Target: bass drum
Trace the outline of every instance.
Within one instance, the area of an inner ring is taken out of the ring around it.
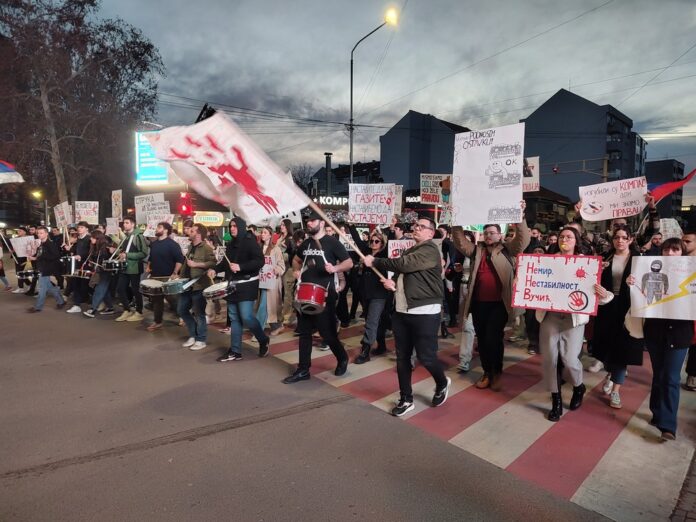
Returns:
[[[155,279],[145,279],[140,282],[139,288],[142,295],[150,297],[163,295],[163,282]]]
[[[326,299],[328,292],[328,287],[323,287],[314,283],[300,282],[297,286],[294,303],[295,309],[301,313],[309,315],[316,315],[320,314],[324,311],[326,303]]]

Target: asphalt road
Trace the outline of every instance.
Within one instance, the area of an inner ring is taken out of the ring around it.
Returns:
[[[0,344],[0,520],[378,520],[382,521],[431,520],[598,520],[602,517],[516,478],[494,466],[315,379],[289,386],[280,382],[290,368],[277,358],[258,359],[253,348],[247,345],[242,362],[219,364],[215,360],[230,338],[212,331],[207,349],[196,353],[180,347],[184,331],[171,323],[157,333],[147,333],[141,325],[113,322],[114,317],[91,319],[56,311],[50,298],[41,314],[27,314],[24,310],[34,302],[30,297],[2,292],[0,298],[3,325]]]

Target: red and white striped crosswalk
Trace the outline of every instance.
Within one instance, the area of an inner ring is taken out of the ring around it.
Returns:
[[[666,443],[658,442],[659,431],[649,425],[650,362],[646,354],[643,367],[631,367],[626,383],[621,390],[623,409],[611,409],[601,389],[603,374],[584,373],[588,392],[582,407],[575,411],[566,411],[559,423],[552,423],[544,418],[550,406],[550,395],[542,386],[541,355],[528,355],[525,349],[506,344],[502,391],[480,390],[472,386],[482,373],[477,356],[473,358],[471,371],[464,375],[457,373],[459,337],[458,333],[455,339],[441,340],[438,356],[445,365],[452,384],[447,402],[439,408],[429,407],[435,385],[425,369],[418,364],[412,375],[415,410],[404,416],[402,420],[562,497],[616,520],[665,520],[672,513],[693,455],[696,438],[696,393],[682,392],[678,441]],[[330,351],[313,350],[311,375],[386,412],[391,409],[399,396],[395,362],[385,355],[361,365],[351,364],[343,377],[333,375],[336,362]],[[270,353],[291,365],[298,363],[297,340],[288,333],[275,338]],[[358,354],[362,324],[342,330],[340,336],[352,359]],[[565,405],[570,398],[571,387],[565,386]],[[393,340],[388,340],[388,348],[393,351]]]

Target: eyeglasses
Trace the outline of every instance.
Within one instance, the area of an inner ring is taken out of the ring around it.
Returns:
[[[377,239],[374,239],[370,240],[370,243],[375,244],[381,244],[382,242],[381,240]]]
[[[434,230],[434,228],[429,226],[417,223],[413,225],[413,229],[416,230],[425,229]]]

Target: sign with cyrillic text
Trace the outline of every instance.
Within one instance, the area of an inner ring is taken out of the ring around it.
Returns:
[[[537,157],[525,158],[524,162],[523,177],[523,192],[536,192],[540,190],[539,156],[535,156]]]
[[[394,215],[395,193],[395,184],[349,184],[349,204],[348,221],[352,223],[357,223],[383,225],[388,225]]]
[[[421,203],[426,204],[439,204],[443,202],[443,188],[445,188],[449,195],[449,187],[443,187],[443,184],[447,184],[450,180],[451,176],[450,174],[443,174],[421,173],[420,180]]]
[[[579,193],[581,204],[581,217],[587,221],[600,221],[618,218],[625,218],[640,214],[647,204],[645,198],[648,189],[646,178],[642,177],[632,178],[593,185],[579,187]]]
[[[74,205],[75,219],[76,222],[84,221],[91,225],[95,225],[99,224],[99,201],[75,201]]]

